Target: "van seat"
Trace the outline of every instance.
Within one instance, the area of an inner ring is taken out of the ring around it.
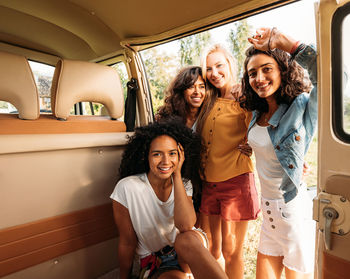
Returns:
[[[114,120],[121,117],[123,114],[124,104],[123,89],[117,72],[111,67],[94,63],[74,60],[60,60],[56,66],[51,89],[51,104],[53,115],[62,120],[67,120],[70,112],[74,105],[79,102],[95,102],[103,104],[107,109],[110,117]]]
[[[29,120],[34,120],[38,118],[40,114],[40,108],[38,91],[35,82],[34,77],[29,64],[26,58],[22,56],[0,51],[0,100],[8,102],[15,106],[18,112],[18,118]]]

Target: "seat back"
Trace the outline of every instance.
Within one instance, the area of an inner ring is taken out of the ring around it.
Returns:
[[[124,102],[122,85],[121,84],[118,73],[113,68],[103,65],[87,62],[71,60],[60,60],[56,66],[51,91],[51,105],[53,114],[59,119],[67,119],[74,104],[84,101],[89,102],[95,102],[103,104],[107,109],[109,114],[112,119],[117,119],[123,115]]]
[[[0,100],[8,102],[15,106],[18,112],[18,117],[22,119],[34,120],[38,118],[40,114],[40,108],[38,91],[35,82],[34,77],[26,57],[4,52],[0,52]]]

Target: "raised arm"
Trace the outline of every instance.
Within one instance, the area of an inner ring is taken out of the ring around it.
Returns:
[[[279,31],[275,28],[259,28],[254,36],[248,39],[249,42],[253,44],[255,48],[263,51],[267,51],[272,50],[276,48],[280,49],[289,53],[291,53],[296,50],[296,48],[299,42],[291,37]]]
[[[254,46],[256,48],[265,51],[277,48],[287,52],[291,54],[291,59],[295,59],[295,61],[308,71],[309,77],[312,83],[313,87],[309,95],[303,93],[302,98],[307,98],[307,100],[303,116],[303,120],[306,132],[308,133],[307,137],[311,138],[313,136],[317,122],[317,56],[316,49],[311,45],[305,45],[298,41],[284,34],[275,28],[259,28],[253,37],[248,39]],[[308,149],[308,145],[305,145],[305,154]]]
[[[180,232],[184,232],[192,229],[196,221],[196,217],[192,201],[192,197],[188,196],[185,190],[181,174],[181,168],[184,161],[184,153],[183,148],[180,144],[178,145],[179,163],[177,169],[173,172],[174,192],[174,219],[175,225]]]
[[[118,258],[120,269],[120,279],[126,279],[131,278],[131,274],[133,261],[137,244],[137,239],[136,234],[133,228],[128,209],[119,203],[113,200],[113,209],[115,222],[117,226],[119,231],[118,254]]]

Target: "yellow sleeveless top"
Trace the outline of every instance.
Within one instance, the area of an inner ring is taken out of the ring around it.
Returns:
[[[250,157],[243,154],[237,149],[238,145],[246,142],[247,138],[247,130],[253,114],[241,108],[238,102],[230,99],[218,98],[214,105],[205,122],[202,131],[202,135],[206,149],[206,153],[202,156],[202,161],[204,168],[205,180],[209,182],[218,182],[227,180],[247,172],[253,172],[253,165]]]

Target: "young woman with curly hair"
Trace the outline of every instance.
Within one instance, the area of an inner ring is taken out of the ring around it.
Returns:
[[[181,69],[169,85],[165,93],[165,98],[164,105],[158,109],[157,119],[164,119],[173,116],[179,116],[185,125],[195,131],[196,129],[197,118],[200,112],[204,100],[206,96],[206,86],[202,76],[201,68],[197,66],[189,66]]]
[[[136,128],[134,135],[130,137],[128,144],[122,158],[120,169],[121,179],[117,184],[112,194],[115,221],[119,230],[118,255],[120,267],[120,279],[129,278],[135,253],[140,257],[140,264],[141,268],[139,278],[188,278],[188,273],[192,272],[195,278],[227,278],[215,260],[206,248],[207,242],[204,233],[193,228],[196,218],[192,202],[192,187],[191,180],[198,176],[198,170],[200,162],[200,155],[201,143],[200,138],[180,122],[173,120],[155,122],[147,126]]]
[[[241,107],[234,93],[240,92],[240,86],[236,80],[236,67],[234,59],[230,53],[220,45],[214,45],[203,54],[202,61],[202,68],[203,76],[207,83],[208,91],[208,96],[199,116],[197,131],[201,134],[207,151],[202,155],[202,162],[204,166],[204,176],[201,207],[200,208],[201,213],[209,216],[209,222],[212,239],[211,254],[222,264],[221,254],[225,260],[224,269],[229,278],[243,278],[244,271],[243,252],[243,245],[249,220],[256,219],[259,211],[259,204],[253,176],[253,165],[249,155],[249,150],[245,152],[244,147],[247,141],[246,134],[252,114]]]
[[[286,279],[297,278],[312,278],[314,263],[315,228],[312,219],[312,203],[302,182],[304,157],[314,134],[317,122],[317,73],[316,52],[314,48],[303,44],[280,32],[276,29],[260,28],[254,37],[247,39],[254,45],[246,51],[246,59],[244,63],[244,74],[242,82],[242,107],[253,111],[253,117],[248,130],[248,142],[252,146],[256,159],[256,166],[261,186],[261,204],[263,215],[263,220],[258,251],[257,266],[257,278],[280,278],[283,268],[285,268]],[[313,87],[310,94],[310,82],[304,78],[304,70],[301,65],[308,71]]]

